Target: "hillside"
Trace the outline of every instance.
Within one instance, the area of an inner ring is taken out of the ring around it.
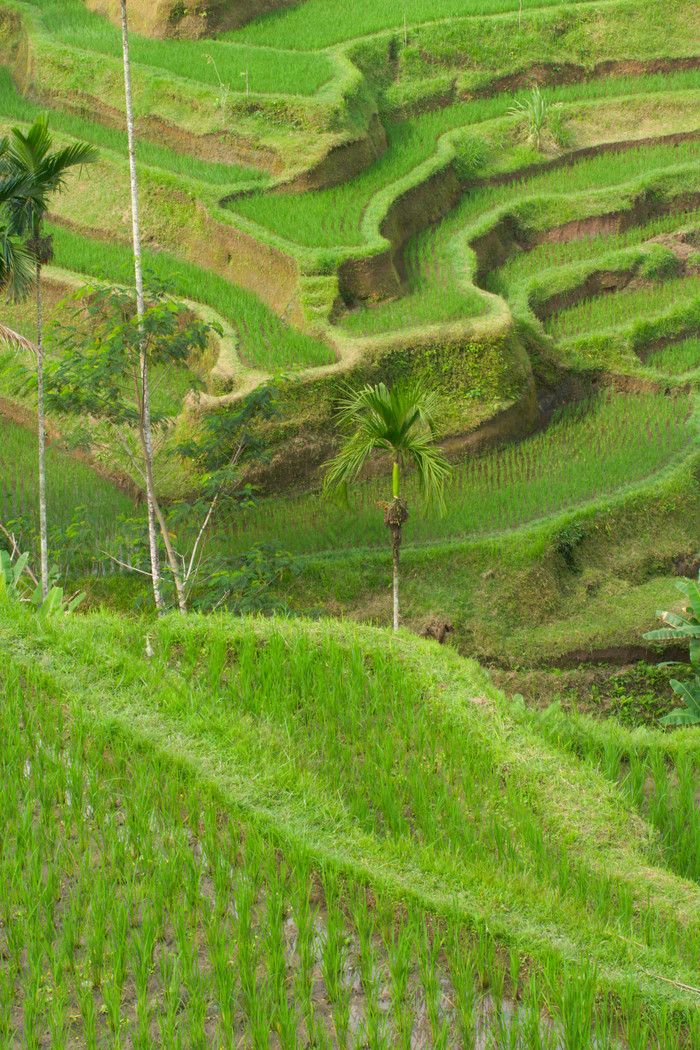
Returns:
[[[197,531],[183,503],[197,496],[197,470],[175,451],[211,418],[232,419],[248,393],[274,379],[280,411],[253,430],[267,452],[246,477],[256,498],[224,511],[207,531],[207,548],[231,574],[209,601],[216,614],[154,618],[148,586],[143,483],[120,447],[100,452],[70,443],[71,420],[55,413],[48,420],[49,549],[61,584],[88,597],[72,617],[34,616],[0,587],[0,636],[11,658],[0,666],[4,824],[0,926],[0,1043],[10,1046],[493,1048],[681,1048],[698,1046],[698,729],[663,731],[657,717],[676,705],[662,661],[688,652],[643,640],[659,609],[680,609],[675,583],[700,568],[700,27],[696,0],[355,0],[128,1],[140,200],[146,274],[216,329],[200,357],[153,373],[153,408],[169,420],[156,447],[159,493],[178,552]],[[119,0],[0,0],[0,136],[48,111],[56,146],[87,140],[101,155],[52,198],[46,226],[56,252],[41,281],[48,357],[56,360],[67,336],[88,332],[79,292],[134,283]],[[321,497],[325,465],[339,448],[336,407],[344,389],[417,378],[438,395],[442,449],[453,466],[444,515],[422,504],[417,476],[408,475],[401,566],[401,631],[390,635],[392,557],[380,507],[389,494],[390,458],[375,456],[343,505]],[[0,347],[0,523],[36,561],[38,546],[36,403],[33,364]],[[35,339],[36,306],[3,299],[1,322]]]

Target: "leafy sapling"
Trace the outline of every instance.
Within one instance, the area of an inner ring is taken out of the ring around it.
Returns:
[[[677,708],[661,719],[663,725],[695,725],[700,723],[700,576],[697,581],[685,580],[677,582],[676,586],[687,599],[688,603],[680,614],[667,611],[657,613],[667,626],[644,634],[644,638],[651,640],[673,640],[677,643],[688,643],[690,660],[694,675],[692,682],[670,679],[672,690],[684,700],[685,708]]]

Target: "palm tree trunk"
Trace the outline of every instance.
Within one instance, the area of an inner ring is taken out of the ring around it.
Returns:
[[[400,540],[397,543],[392,534],[393,579],[393,627],[394,631],[398,631],[399,627],[399,562]]]
[[[138,203],[133,106],[131,86],[126,0],[121,0],[124,77],[130,170],[134,264],[137,299],[137,316],[141,321],[145,312]],[[148,363],[144,346],[141,355],[140,369],[142,380],[143,417],[143,445],[146,467],[149,540],[152,580],[156,609],[160,616],[166,610],[162,594],[158,545],[158,532],[155,509],[155,496],[152,466],[152,442],[150,412],[150,395],[148,377]]]
[[[43,343],[42,320],[41,275],[41,263],[37,257],[36,268],[37,330],[37,384],[38,430],[39,486],[40,548],[40,569],[42,598],[46,599],[48,592],[48,553],[46,487],[45,441],[44,387],[43,380]]]

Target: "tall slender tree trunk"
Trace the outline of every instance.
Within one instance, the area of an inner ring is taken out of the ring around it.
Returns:
[[[145,312],[137,182],[134,126],[126,4],[126,0],[121,0],[124,75],[131,189],[133,247],[138,319],[142,320]],[[151,571],[155,603],[159,616],[165,611],[161,581],[158,545],[158,531],[155,509],[155,495],[152,468],[152,440],[150,414],[150,398],[147,354],[142,348],[140,366],[142,387],[143,447],[146,464],[146,478]]]
[[[397,543],[392,534],[393,579],[393,627],[394,631],[398,631],[399,627],[399,562],[400,540]]]
[[[47,599],[49,574],[48,569],[48,546],[46,492],[45,435],[43,356],[42,300],[41,291],[41,264],[37,256],[36,267],[37,334],[37,387],[38,423],[39,492],[40,542],[40,569],[42,598]]]

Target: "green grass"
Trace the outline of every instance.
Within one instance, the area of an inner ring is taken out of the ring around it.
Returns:
[[[47,499],[50,548],[61,569],[73,576],[91,572],[97,564],[103,569],[108,563],[101,551],[118,552],[119,515],[131,516],[134,512],[134,503],[126,494],[105,478],[99,476],[89,464],[82,462],[54,445],[47,450]],[[10,532],[15,532],[22,548],[32,552],[35,568],[38,560],[38,442],[34,432],[3,417],[2,424],[3,439],[0,448],[0,521]]]
[[[223,82],[236,97],[245,94],[244,72],[248,71],[249,86],[252,93],[312,95],[333,76],[333,66],[326,55],[300,55],[295,50],[259,48],[252,44],[241,45],[220,40],[155,40],[132,33],[129,38],[132,64],[162,70],[172,76],[211,85],[213,102],[220,92],[218,79],[213,65],[206,58],[211,54]],[[40,9],[42,23],[46,33],[61,43],[89,53],[93,51],[121,59],[122,53],[121,30],[105,18],[88,11],[79,0],[26,0]]]
[[[265,182],[268,177],[266,173],[237,165],[211,162],[191,155],[178,153],[139,135],[137,146],[137,163],[162,169],[219,187],[229,187],[241,182]],[[50,116],[50,130],[81,140],[90,142],[99,147],[111,150],[126,156],[128,152],[126,132],[106,126],[71,113],[53,109]],[[45,108],[18,94],[7,69],[3,67],[0,71],[0,118],[6,118],[19,122],[31,123]]]
[[[157,276],[175,297],[180,296],[209,305],[231,323],[239,336],[239,353],[247,364],[272,371],[325,364],[333,360],[333,351],[319,340],[299,332],[286,325],[253,294],[206,270],[163,252],[143,251],[144,268]],[[133,268],[131,251],[127,246],[91,240],[64,228],[47,224],[47,230],[53,234],[56,265],[87,276],[98,277],[117,283],[133,283]]]
[[[676,343],[672,343],[653,351],[645,361],[646,365],[666,375],[681,375],[695,371],[700,367],[700,338],[694,337]]]
[[[413,639],[345,626],[191,616],[149,625],[104,614],[41,625],[16,607],[0,606],[0,635],[15,659],[0,670],[4,694],[0,751],[10,786],[0,801],[6,844],[2,871],[4,915],[12,915],[0,1001],[6,1042],[19,1021],[34,1033],[55,1026],[60,1046],[110,1039],[110,1028],[145,1044],[151,1024],[167,1045],[206,1045],[203,1030],[231,1045],[314,1024],[342,1029],[350,1002],[363,1013],[373,1049],[388,1046],[378,995],[386,984],[390,1022],[400,1031],[420,1025],[433,1045],[453,1034],[471,1038],[483,992],[495,999],[494,1026],[504,1000],[518,991],[526,1005],[514,1023],[525,1026],[533,1007],[536,1023],[518,1044],[528,1050],[565,1040],[568,1050],[609,1050],[621,1027],[629,1046],[673,1046],[695,1004],[691,993],[657,979],[697,983],[697,888],[672,876],[648,827],[631,810],[629,791],[611,782],[590,763],[562,750],[522,707],[506,702],[476,665]],[[539,1011],[546,1000],[556,1029],[539,1031]],[[315,905],[325,937],[314,939]],[[153,657],[144,657],[144,629],[148,629]],[[343,979],[346,963],[359,988]]]
[[[548,430],[522,442],[457,465],[447,496],[446,517],[423,512],[414,480],[406,487],[412,517],[404,530],[405,541],[411,544],[426,544],[510,530],[589,501],[655,474],[696,438],[695,424],[688,423],[689,401],[685,396],[674,399],[656,395],[614,395],[565,410]],[[318,495],[267,501],[259,507],[238,513],[225,525],[226,544],[235,550],[246,550],[253,541],[273,542],[292,552],[307,553],[387,546],[387,533],[376,501],[387,498],[387,480],[375,480],[355,486],[348,510],[322,500]]]
[[[700,276],[691,276],[657,283],[634,289],[624,289],[611,295],[602,295],[582,302],[545,321],[545,328],[550,334],[559,339],[582,333],[625,326],[642,316],[648,317],[666,312],[685,303],[691,303],[700,297]]]
[[[284,10],[264,16],[248,26],[228,35],[232,39],[263,46],[278,47],[282,46],[310,50],[331,46],[336,43],[388,29],[403,32],[404,12],[409,26],[435,20],[476,15],[487,15],[518,11],[518,0],[431,0],[428,6],[424,0],[389,0],[378,6],[369,0],[358,0],[350,8],[340,0],[307,0],[289,10]],[[523,11],[557,5],[559,0],[523,0]]]
[[[501,267],[489,274],[487,287],[494,292],[506,292],[510,286],[517,284],[531,277],[538,276],[542,271],[588,260],[640,244],[658,235],[696,226],[700,223],[700,211],[694,210],[659,217],[644,225],[634,226],[619,233],[608,233],[560,243],[545,243],[514,255]]]

